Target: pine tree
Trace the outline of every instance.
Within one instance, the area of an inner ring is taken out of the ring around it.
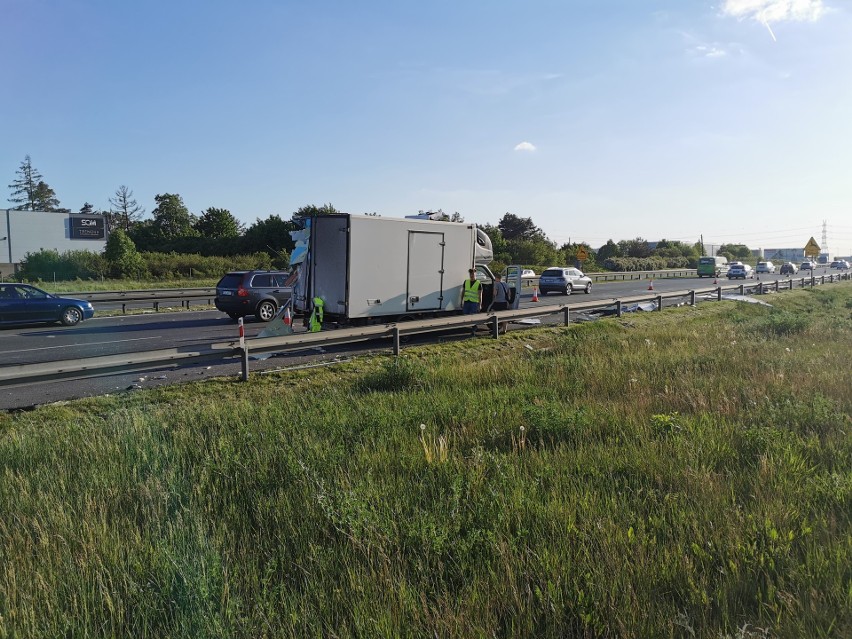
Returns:
[[[126,185],[121,185],[116,191],[114,197],[109,199],[111,207],[109,212],[110,222],[110,227],[117,227],[122,228],[126,231],[130,230],[131,224],[139,220],[145,212],[144,208],[138,205],[137,201],[133,197],[133,193]]]
[[[47,185],[44,181],[39,181],[35,189],[34,195],[33,210],[46,211],[58,211],[67,212],[67,209],[59,209],[59,202],[53,189]]]
[[[20,177],[16,179],[8,186],[12,191],[12,195],[8,201],[16,205],[14,210],[37,210],[37,189],[39,184],[43,184],[43,180],[42,176],[32,165],[30,156],[26,155],[24,160],[16,173]]]

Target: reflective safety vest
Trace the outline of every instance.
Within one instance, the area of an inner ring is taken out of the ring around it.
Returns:
[[[479,280],[472,281],[470,279],[466,279],[464,285],[464,293],[463,302],[479,302],[479,292],[481,284]]]
[[[319,332],[321,331],[324,314],[324,301],[318,297],[314,297],[313,300],[314,307],[310,316],[310,332]]]

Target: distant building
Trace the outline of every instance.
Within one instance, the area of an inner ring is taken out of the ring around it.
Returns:
[[[775,262],[800,262],[805,259],[804,256],[804,249],[800,247],[801,248],[768,248],[762,250],[763,255],[758,257]]]
[[[0,209],[0,275],[6,277],[15,275],[27,253],[53,249],[61,253],[73,250],[86,250],[97,253],[103,252],[107,240],[106,219],[101,215],[86,215],[70,213]]]

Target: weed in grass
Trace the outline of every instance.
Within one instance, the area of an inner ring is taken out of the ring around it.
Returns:
[[[448,458],[449,450],[447,437],[443,435],[436,436],[432,433],[426,433],[426,425],[421,423],[420,428],[421,431],[419,439],[423,449],[426,461],[429,464],[446,462]]]
[[[410,359],[399,357],[386,362],[378,369],[365,375],[358,385],[361,392],[394,392],[415,390],[423,386],[425,375],[425,369],[420,363]]]
[[[798,313],[794,313],[782,310],[773,310],[754,325],[751,332],[766,334],[766,333],[777,336],[786,336],[800,334],[806,331],[810,325],[810,320],[806,314]]]

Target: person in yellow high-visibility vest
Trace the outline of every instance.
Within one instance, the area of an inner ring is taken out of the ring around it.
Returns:
[[[317,332],[321,331],[324,314],[324,301],[318,297],[314,297],[313,300],[314,307],[310,316],[310,332]]]
[[[469,279],[465,280],[462,292],[462,301],[463,315],[480,313],[482,297],[482,286],[480,281],[476,277],[476,273],[475,269],[469,269]],[[475,335],[476,327],[471,327],[471,335]]]

